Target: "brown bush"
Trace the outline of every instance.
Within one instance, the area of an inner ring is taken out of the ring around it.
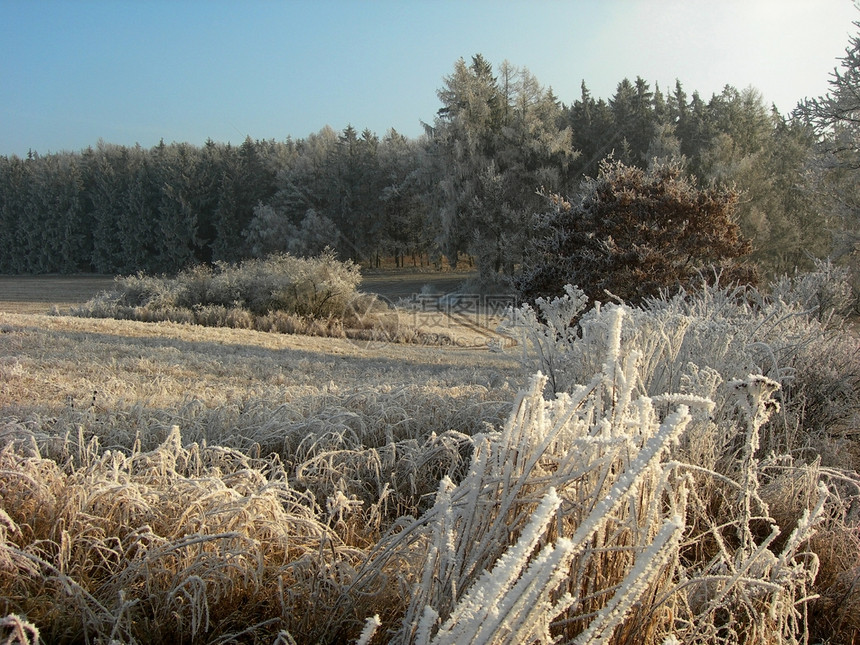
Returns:
[[[549,210],[536,216],[534,247],[516,284],[525,299],[562,295],[566,284],[578,285],[592,300],[606,300],[608,292],[630,303],[636,304],[665,290],[691,289],[704,276],[721,275],[721,283],[739,282],[744,284],[757,282],[755,269],[750,265],[733,262],[751,252],[751,244],[742,237],[734,216],[738,193],[715,188],[699,189],[676,166],[666,165],[646,171],[617,162],[604,161],[597,178],[584,181],[577,199],[566,200],[556,195],[548,195]]]

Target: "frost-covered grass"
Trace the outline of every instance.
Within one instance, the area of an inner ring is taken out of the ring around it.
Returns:
[[[726,288],[705,285],[697,292],[647,300],[641,307],[629,308],[621,333],[621,342],[641,353],[643,391],[651,396],[669,392],[683,392],[722,401],[732,380],[760,373],[781,385],[776,397],[782,408],[765,432],[763,449],[805,458],[819,456],[829,464],[860,469],[860,452],[855,441],[860,435],[860,352],[856,336],[841,315],[850,311],[847,273],[822,264],[816,272],[779,280],[766,292],[750,288]],[[541,369],[550,376],[550,391],[564,391],[599,370],[607,341],[608,314],[600,303],[586,311],[586,298],[580,290],[569,285],[563,297],[537,300],[536,309],[526,305],[511,312],[504,326],[518,339],[520,359],[532,369]],[[715,438],[713,455],[695,454],[696,461],[712,467],[729,446]],[[718,427],[726,410],[720,404],[713,416]]]
[[[534,319],[517,347],[498,352],[395,345],[364,347],[343,340],[81,318],[0,315],[0,617],[0,636],[49,642],[472,643],[755,643],[850,642],[860,636],[859,480],[850,452],[857,447],[854,370],[858,342],[783,304],[785,314],[750,320],[752,304],[732,292],[709,292],[701,299],[666,300],[646,310],[614,305],[579,313],[579,326],[566,336]],[[839,382],[843,398],[826,410],[810,405]],[[524,367],[517,361],[525,347],[553,360]],[[538,367],[554,369],[555,388],[543,374],[530,376]]]

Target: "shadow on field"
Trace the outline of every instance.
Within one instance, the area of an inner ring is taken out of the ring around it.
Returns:
[[[62,311],[85,303],[101,292],[114,289],[114,276],[97,274],[63,275],[0,275],[0,311],[12,313],[48,313],[54,305]],[[390,270],[364,274],[358,290],[367,293],[374,293],[394,301],[410,297],[427,290],[436,293],[446,294],[455,291],[474,274],[465,272],[420,272],[404,270]]]
[[[90,360],[110,363],[118,370],[126,369],[142,358],[181,366],[182,359],[177,360],[176,352],[189,361],[195,377],[204,382],[212,376],[219,377],[230,371],[247,373],[252,380],[270,381],[276,376],[286,384],[319,385],[330,381],[371,386],[377,383],[472,384],[492,386],[499,379],[499,371],[518,373],[520,365],[516,360],[506,354],[480,352],[480,359],[471,351],[449,346],[439,347],[384,343],[375,343],[367,346],[344,339],[323,337],[300,337],[311,341],[320,340],[319,349],[273,348],[231,341],[223,342],[208,340],[192,341],[162,336],[129,336],[102,332],[51,330],[51,335],[58,341],[67,340],[70,345],[88,344]]]

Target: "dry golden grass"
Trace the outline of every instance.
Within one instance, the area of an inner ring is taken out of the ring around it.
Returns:
[[[348,341],[183,325],[0,313],[0,443],[4,444],[2,492],[8,576],[0,613],[25,615],[50,643],[106,633],[132,642],[149,633],[153,642],[206,642],[253,627],[255,612],[280,617],[259,627],[262,634],[285,629],[300,642],[312,642],[327,629],[351,634],[355,623],[348,620],[334,628],[309,613],[312,606],[333,606],[339,588],[315,588],[323,576],[341,568],[344,577],[363,551],[402,515],[418,514],[430,501],[439,477],[463,469],[466,436],[505,419],[521,371],[508,356],[487,351],[355,343]]]
[[[452,400],[475,397],[509,402],[511,389],[504,383],[522,372],[506,354],[470,349],[415,347],[393,344],[364,344],[341,340],[163,323],[147,323],[67,317],[0,314],[0,404],[5,415],[21,419],[52,418],[52,427],[61,434],[81,423],[102,435],[103,443],[112,435],[140,433],[146,448],[160,444],[171,425],[179,424],[188,440],[240,442],[243,426],[257,438],[262,433],[252,425],[278,419],[297,419],[325,411],[327,404],[352,400],[357,407],[371,395],[382,394],[395,401],[398,393],[418,388],[427,394]],[[404,426],[416,427],[438,421],[427,407],[424,414],[416,414],[421,397],[401,394],[401,402],[392,405],[391,415],[401,414]],[[365,421],[344,419],[342,425],[357,427]]]

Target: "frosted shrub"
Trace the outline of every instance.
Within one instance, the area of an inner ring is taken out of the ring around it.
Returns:
[[[547,195],[544,209],[530,221],[530,246],[523,255],[522,267],[516,280],[519,294],[528,300],[549,294],[560,294],[565,283],[576,284],[593,300],[601,299],[607,291],[635,304],[666,289],[688,288],[700,281],[703,273],[715,269],[733,281],[757,283],[756,268],[742,261],[751,251],[750,242],[743,237],[735,216],[739,200],[738,191],[715,187],[699,188],[678,163],[655,163],[647,171],[607,158],[600,163],[597,177],[583,180],[576,193],[569,200],[559,195]]]
[[[726,288],[704,285],[695,294],[681,293],[676,296],[648,299],[639,307],[627,307],[621,335],[623,343],[639,352],[642,365],[642,387],[650,396],[666,392],[677,392],[712,398],[717,406],[710,434],[714,433],[730,410],[725,406],[727,382],[751,373],[762,373],[780,384],[781,415],[767,428],[766,449],[784,452],[807,447],[811,434],[839,435],[845,428],[856,427],[860,398],[860,348],[855,338],[823,323],[799,295],[818,280],[812,276],[793,291],[789,287],[796,282],[783,281],[774,287],[774,296],[768,297],[751,288]],[[613,317],[600,302],[567,326],[578,289],[568,286],[568,296],[541,303],[541,318],[527,305],[509,311],[504,331],[517,337],[523,363],[551,374],[552,391],[565,391],[598,370],[608,341],[605,333]],[[715,454],[720,454],[726,445],[714,445]]]
[[[224,263],[217,263],[215,268],[198,267],[179,274],[176,279],[183,287],[180,305],[190,308],[214,304],[225,306],[238,306],[258,315],[274,311],[282,311],[298,315],[318,318],[340,313],[354,295],[361,278],[358,267],[351,262],[338,262],[330,250],[315,258],[297,258],[287,254],[276,254],[263,259],[246,260],[237,266]]]
[[[789,304],[796,304],[805,309],[814,310],[817,318],[824,321],[834,316],[841,319],[849,315],[857,304],[857,298],[852,289],[850,281],[850,272],[847,267],[834,266],[832,262],[815,259],[815,270],[790,276],[783,276],[772,285],[771,295],[773,299]]]
[[[83,306],[72,311],[75,316],[104,317],[152,322],[162,321],[329,337],[348,337],[361,343],[388,342],[444,345],[453,342],[450,335],[429,333],[418,327],[403,323],[399,314],[380,297],[356,291],[361,279],[359,268],[351,261],[339,262],[331,251],[325,251],[320,257],[299,258],[286,254],[273,255],[263,260],[248,260],[238,265],[219,262],[212,266],[196,266],[173,277],[136,275],[117,279],[117,290],[99,294]]]
[[[641,311],[640,316],[681,316],[689,319],[690,324],[679,345],[677,358],[670,366],[674,373],[682,373],[686,384],[690,378],[685,367],[689,366],[693,373],[705,370],[719,373],[724,382],[751,372],[766,375],[782,386],[777,396],[782,404],[781,412],[764,430],[763,449],[780,453],[803,454],[809,460],[817,454],[827,457],[833,450],[833,442],[857,426],[860,403],[860,345],[856,336],[846,332],[830,315],[821,320],[813,308],[795,298],[786,301],[775,295],[767,296],[754,289],[704,287],[699,293],[651,300]],[[722,395],[715,395],[719,406]],[[818,281],[813,277],[807,283]]]
[[[118,278],[115,292],[101,294],[78,310],[77,315],[124,318],[149,321],[166,320],[216,326],[228,326],[269,330],[306,332],[315,328],[309,321],[353,320],[356,310],[368,312],[375,306],[356,290],[361,279],[359,268],[350,261],[337,261],[332,251],[327,250],[316,258],[299,258],[286,254],[273,255],[263,259],[251,259],[236,265],[220,262],[213,267],[202,265],[185,270],[174,277],[138,275]],[[276,322],[265,317],[280,316]],[[329,334],[328,325],[322,333]]]
[[[582,290],[572,285],[565,285],[565,295],[548,300],[541,297],[534,301],[539,311],[535,311],[527,302],[517,309],[509,309],[505,320],[500,327],[501,332],[515,336],[518,340],[523,362],[531,367],[536,367],[547,375],[553,392],[560,391],[561,385],[570,377],[565,375],[567,353],[572,350],[576,337],[576,329],[573,322],[586,306],[588,299]]]
[[[140,272],[132,276],[123,277],[116,280],[118,291],[116,299],[117,303],[129,306],[145,306],[155,309],[163,309],[176,307],[180,300],[181,294],[180,282],[167,279],[163,277],[153,276]]]
[[[518,335],[525,363],[554,370],[560,401],[576,392],[595,370],[619,369],[606,363],[607,352],[620,344],[635,363],[638,374],[636,390],[665,415],[674,401],[709,399],[713,406],[706,415],[694,415],[671,455],[698,483],[688,490],[688,554],[698,552],[697,558],[715,558],[723,564],[697,568],[686,564],[685,576],[702,579],[697,592],[684,599],[687,610],[700,617],[691,620],[684,642],[733,642],[749,638],[752,625],[757,639],[764,633],[763,610],[786,601],[773,598],[763,601],[776,587],[757,582],[748,590],[717,593],[718,603],[709,595],[727,580],[740,581],[751,570],[763,571],[762,580],[780,578],[779,593],[791,598],[811,593],[819,564],[828,568],[816,592],[832,599],[840,588],[848,605],[860,607],[860,598],[846,589],[844,573],[860,566],[860,543],[855,537],[859,519],[848,511],[860,502],[860,485],[854,472],[835,469],[847,463],[856,472],[856,439],[849,439],[856,430],[860,405],[860,348],[855,337],[822,323],[798,298],[767,297],[754,290],[704,287],[699,293],[647,300],[641,307],[595,305],[566,330],[558,328],[558,319],[567,319],[569,302],[561,299],[555,305],[562,315],[537,317],[526,307],[510,312],[507,325]],[[821,536],[813,538],[814,552],[800,556],[806,563],[802,570],[791,564],[778,577],[770,567],[778,560],[780,568],[794,556],[783,556],[812,537],[815,522],[823,522]],[[805,618],[792,610],[782,615],[779,631],[788,642],[805,636]],[[726,614],[719,602],[730,601],[739,623],[729,628],[706,623]],[[620,329],[617,324],[619,307],[624,313]],[[794,527],[789,537],[779,533]]]

